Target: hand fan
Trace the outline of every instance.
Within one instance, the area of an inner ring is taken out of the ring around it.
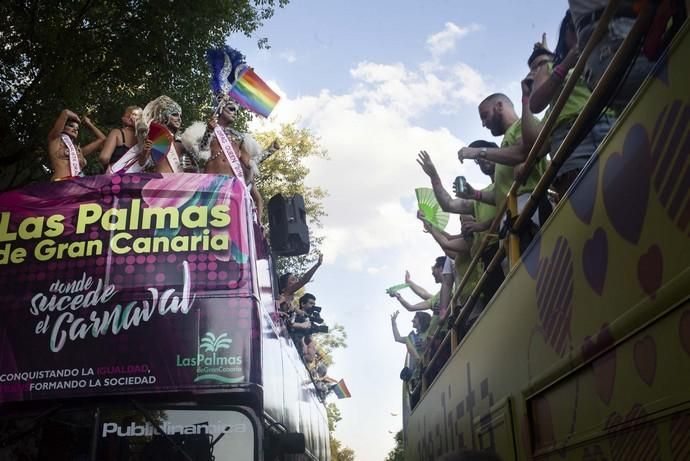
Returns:
[[[440,206],[437,201],[432,189],[428,188],[416,188],[415,191],[419,208],[423,213],[426,221],[427,221],[433,226],[441,230],[443,230],[447,224],[449,219],[449,214],[441,210]]]
[[[148,140],[152,141],[151,156],[156,164],[165,159],[171,147],[174,140],[172,133],[164,126],[153,121],[149,126],[149,131],[147,137]]]
[[[409,284],[405,283],[401,284],[395,285],[386,289],[386,293],[390,295],[391,295],[405,288],[409,287]]]

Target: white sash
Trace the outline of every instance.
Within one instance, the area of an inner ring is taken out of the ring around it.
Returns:
[[[138,163],[140,150],[139,146],[135,144],[126,152],[122,156],[119,160],[108,166],[106,172],[109,174],[115,174],[120,172],[129,173],[137,173],[143,171],[143,167]]]
[[[175,146],[175,142],[174,139],[170,146],[170,148],[166,155],[167,162],[174,173],[178,173],[182,172],[181,169],[179,157],[176,151]]]
[[[214,133],[220,145],[221,149],[232,169],[235,175],[242,183],[246,185],[242,165],[229,139],[221,127],[217,125],[214,129]]]
[[[75,177],[79,176],[82,171],[77,151],[72,142],[71,138],[67,134],[62,134],[61,138],[67,149],[69,153],[70,176]]]

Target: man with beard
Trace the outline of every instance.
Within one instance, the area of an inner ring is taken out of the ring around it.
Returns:
[[[498,208],[502,206],[513,182],[515,177],[515,168],[525,161],[529,152],[522,142],[521,128],[522,122],[515,111],[512,101],[505,95],[501,93],[494,93],[481,102],[478,109],[482,125],[491,131],[494,136],[503,136],[501,148],[473,147],[463,147],[458,152],[458,157],[461,162],[465,159],[485,159],[495,163],[494,183],[495,187],[494,191],[476,191],[470,188],[459,193],[461,197],[475,200],[494,205]],[[545,158],[541,158],[535,165],[530,174],[523,182],[517,190],[517,209],[520,213],[547,167],[547,162]],[[532,220],[537,227],[541,225],[541,218],[548,216],[548,210],[540,210],[540,213],[533,213]],[[529,99],[523,100],[523,104],[529,104]]]

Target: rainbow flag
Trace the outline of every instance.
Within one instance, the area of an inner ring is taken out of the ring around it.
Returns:
[[[251,68],[247,67],[236,81],[228,94],[232,98],[239,104],[249,110],[265,117],[268,117],[278,102],[280,98]]]
[[[346,385],[343,378],[338,383],[333,385],[331,389],[338,398],[338,399],[349,398],[351,397],[351,394]]]

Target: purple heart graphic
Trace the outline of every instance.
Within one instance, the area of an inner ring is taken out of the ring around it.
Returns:
[[[615,153],[611,155],[605,165],[603,177],[603,194],[604,204],[610,221],[616,231],[624,238],[634,244],[638,244],[646,212],[650,186],[650,176],[651,166],[649,138],[645,129],[641,124],[635,124],[626,134],[622,153]]]
[[[663,277],[663,256],[660,248],[656,245],[652,245],[647,252],[641,256],[638,261],[638,278],[640,285],[646,294],[654,299],[657,291],[661,285]]]
[[[651,386],[654,380],[657,364],[657,353],[655,341],[651,336],[648,335],[635,343],[633,353],[635,368],[642,379],[647,385]]]
[[[595,382],[596,391],[602,401],[609,405],[613,393],[616,375],[616,351],[615,348],[591,361]],[[582,351],[583,356],[586,361],[595,356],[610,346],[614,344],[614,339],[610,330],[607,324],[603,324],[601,329],[596,338],[588,336],[583,340]]]
[[[690,104],[685,104],[680,100],[675,100],[662,109],[657,119],[652,138],[651,156],[654,166],[653,183],[659,201],[663,206],[669,217],[683,232],[690,222],[690,204],[688,200],[690,193],[690,139],[687,135],[687,129],[690,122]]]
[[[583,269],[586,279],[590,286],[597,294],[602,295],[607,271],[608,255],[608,245],[606,233],[600,226],[595,231],[591,239],[586,241],[583,251]]]
[[[539,266],[536,287],[538,313],[546,340],[559,355],[563,356],[570,342],[570,325],[572,310],[573,284],[573,276],[572,253],[565,237],[558,237],[554,249],[550,257],[541,260]]]
[[[541,233],[537,233],[533,240],[531,244],[526,251],[522,256],[522,262],[531,278],[534,279],[537,277],[539,266],[540,259],[541,239]]]
[[[598,156],[587,166],[585,171],[581,175],[577,187],[574,188],[569,198],[569,202],[577,217],[583,222],[587,224],[591,223],[592,216],[598,188],[599,168],[600,162]]]
[[[640,404],[635,404],[629,413],[623,418],[617,411],[610,415],[606,423],[606,430],[609,434],[610,449],[613,461],[646,460],[660,460],[660,445],[656,424],[648,420],[646,413]]]

